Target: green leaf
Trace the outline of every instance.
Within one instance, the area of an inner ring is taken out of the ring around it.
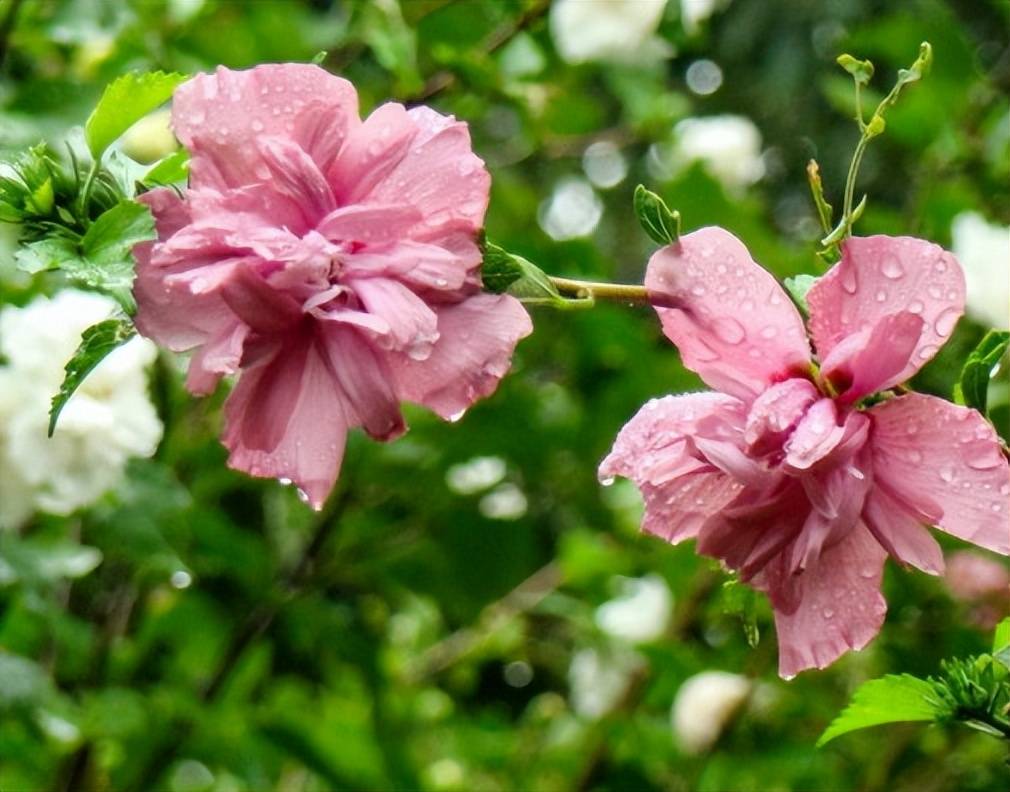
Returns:
[[[548,304],[561,308],[566,308],[584,304],[585,301],[564,299],[547,275],[536,265],[522,257],[511,253],[488,241],[485,246],[485,254],[482,267],[482,279],[485,289],[493,293],[508,293],[526,302]]]
[[[639,184],[636,188],[634,195],[634,211],[646,233],[657,243],[663,245],[679,242],[681,220],[679,212],[670,210],[663,199],[658,195]]]
[[[23,538],[13,535],[0,542],[0,560],[5,566],[4,584],[20,581],[29,584],[48,583],[56,581],[83,577],[95,569],[102,562],[102,554],[98,549],[67,541],[51,541],[34,538]]]
[[[70,238],[58,236],[52,236],[30,243],[19,248],[15,254],[15,262],[19,270],[32,274],[60,268],[69,261],[78,257],[77,244]]]
[[[189,78],[185,74],[156,71],[146,73],[132,72],[118,78],[108,85],[94,110],[85,124],[85,138],[92,155],[97,160],[108,147],[137,121],[169,99],[177,85]]]
[[[805,315],[809,315],[809,309],[806,300],[806,296],[812,286],[817,282],[818,277],[808,274],[800,274],[795,276],[786,278],[783,285],[798,306]]]
[[[986,413],[988,388],[992,372],[1010,345],[1010,332],[993,329],[987,333],[968,357],[962,369],[959,382],[955,387],[955,402],[973,408],[984,414]]]
[[[184,149],[180,149],[155,163],[144,175],[141,180],[144,186],[148,187],[169,185],[185,181],[189,174],[189,152]]]
[[[134,201],[124,200],[100,215],[90,227],[81,242],[82,258],[62,267],[70,276],[92,287],[106,291],[116,298],[127,313],[132,315],[136,307],[131,292],[134,276],[135,262],[131,251],[136,244],[156,238],[154,221],[147,207]]]
[[[1003,619],[996,627],[993,640],[992,649],[993,654],[997,653],[1001,650],[1010,646],[1010,617]]]
[[[843,54],[838,56],[836,62],[846,71],[852,75],[857,84],[864,85],[868,84],[874,73],[874,68],[872,63],[867,60],[859,60],[848,54]]]
[[[131,321],[112,318],[101,322],[88,328],[83,332],[80,343],[72,358],[65,366],[65,376],[59,392],[52,398],[48,431],[49,437],[53,435],[59,414],[73,394],[93,369],[112,351],[132,338],[136,333]]]
[[[29,659],[0,650],[0,710],[38,705],[52,693],[52,682],[41,666]]]
[[[754,590],[742,583],[738,579],[734,578],[725,582],[722,587],[722,604],[723,612],[738,617],[741,621],[748,645],[753,648],[758,645],[760,638],[759,628],[757,622],[758,595]]]
[[[863,684],[854,694],[851,701],[844,711],[836,717],[817,742],[818,747],[843,734],[868,727],[887,723],[913,721],[933,721],[946,714],[935,698],[936,691],[933,683],[907,674],[886,676]]]
[[[819,166],[816,160],[810,159],[806,169],[808,182],[822,228],[825,233],[830,233],[833,219],[833,207],[825,200]]]

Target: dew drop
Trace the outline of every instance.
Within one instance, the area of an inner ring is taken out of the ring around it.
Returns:
[[[960,311],[955,308],[949,308],[940,315],[934,324],[934,327],[938,335],[945,337],[949,336],[957,322],[960,316]]]
[[[701,285],[696,285],[691,288],[691,293],[696,296],[703,296],[706,292],[705,288]]]
[[[876,576],[876,571],[872,568],[868,567],[862,569],[859,574],[862,578],[866,579],[870,579]]]
[[[279,483],[284,486],[289,486],[293,483],[291,479],[286,477],[277,478]]]
[[[996,503],[994,503],[991,507],[993,512],[997,513],[1001,512],[1002,508],[1000,504]]]
[[[753,301],[749,299],[745,299],[741,305],[741,308],[744,310],[750,311],[754,309],[755,306]]]
[[[937,353],[938,349],[935,345],[926,345],[919,350],[918,357],[922,360],[927,360]]]
[[[875,297],[876,302],[884,302],[887,298],[887,293],[882,288],[876,292]]]
[[[1003,495],[1010,495],[1010,484],[1004,484],[1000,489],[1000,493]]]
[[[938,273],[942,273],[946,272],[947,268],[947,264],[944,257],[942,256],[938,258],[934,265],[934,270]]]
[[[453,423],[460,421],[464,417],[466,410],[464,409],[450,415],[448,420]]]
[[[908,460],[914,463],[920,463],[923,459],[922,455],[919,451],[914,449],[910,449],[907,455]]]
[[[310,500],[308,493],[300,487],[297,491],[297,496],[300,501],[305,504],[308,504]]]
[[[437,278],[435,282],[436,287],[443,289],[449,285],[447,280],[444,278]]]
[[[742,325],[736,320],[730,317],[724,317],[715,322],[714,329],[716,334],[720,339],[729,344],[734,345],[741,343],[746,338],[746,333]]]
[[[858,288],[858,279],[855,267],[849,266],[843,268],[841,272],[841,283],[843,290],[850,294],[855,294]]]
[[[834,610],[830,608],[825,608],[823,611],[823,615],[825,619],[829,619],[833,618],[834,614]]]
[[[1002,455],[997,446],[993,444],[977,443],[969,447],[962,450],[962,456],[966,464],[973,469],[978,470],[990,470],[1000,465],[1002,459]]]
[[[263,123],[258,120],[253,120],[250,125],[252,130],[255,132],[261,132],[265,129]]]
[[[716,270],[718,274],[726,274],[727,270],[727,266],[723,263],[717,264]]]
[[[600,480],[601,486],[608,487],[613,485],[615,481],[614,477],[605,477]]]
[[[951,483],[954,479],[954,470],[950,467],[944,467],[939,471],[939,475],[942,480],[947,483]]]
[[[894,280],[904,277],[905,271],[897,256],[892,254],[884,257],[879,269],[885,277]]]
[[[777,305],[781,304],[782,300],[781,296],[777,292],[773,292],[768,300],[771,305]]]
[[[935,299],[939,299],[943,296],[943,292],[940,286],[936,284],[930,284],[927,289],[929,296]]]
[[[761,330],[760,333],[761,337],[765,339],[769,339],[773,338],[778,334],[778,330],[775,326],[769,325]]]

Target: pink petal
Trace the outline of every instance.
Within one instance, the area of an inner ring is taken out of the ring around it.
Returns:
[[[223,375],[235,373],[239,368],[246,338],[249,332],[248,326],[237,321],[230,327],[226,327],[208,340],[191,358],[186,381],[187,390],[194,395],[206,395],[212,392]]]
[[[877,541],[894,558],[901,563],[911,565],[927,573],[936,575],[944,573],[944,561],[941,548],[917,515],[905,508],[903,504],[888,494],[886,489],[877,486],[869,495],[863,507],[862,519]]]
[[[269,137],[291,141],[308,154],[323,173],[327,172],[349,131],[359,125],[356,93],[351,83],[309,64],[266,64],[244,71],[233,71],[220,66],[214,74],[197,75],[176,90],[173,103],[173,127],[178,138],[194,157],[190,182],[196,186],[231,187],[246,185],[262,160],[256,141]]]
[[[346,284],[353,290],[369,313],[384,320],[389,328],[387,339],[389,348],[404,352],[409,356],[419,360],[428,357],[439,334],[437,329],[438,318],[433,310],[411,290],[396,280],[380,277],[350,280]]]
[[[711,426],[715,422],[729,426],[739,426],[743,419],[743,406],[737,399],[720,393],[704,392],[652,399],[621,429],[610,453],[600,464],[598,474],[603,480],[620,475],[631,479],[638,483],[663,484],[688,471],[676,470],[681,459],[690,457],[690,449],[685,441]]]
[[[680,243],[659,249],[649,261],[645,282],[667,337],[677,346],[685,365],[700,375],[713,388],[750,401],[774,382],[807,374],[810,360],[803,323],[796,309],[772,275],[755,263],[740,240],[720,228],[708,227],[681,237]]]
[[[964,309],[965,287],[963,272],[953,256],[935,244],[909,237],[872,236],[851,238],[842,245],[842,259],[810,289],[806,297],[811,312],[810,327],[816,348],[821,358],[825,360],[844,339],[868,327],[872,328],[892,314],[906,312],[919,316],[923,322],[921,334],[908,361],[899,373],[890,378],[897,382],[905,381],[933,356],[950,335]]]
[[[336,207],[336,202],[328,183],[311,157],[298,145],[290,141],[277,138],[266,138],[257,142],[257,147],[266,170],[263,174],[271,187],[288,198],[298,207],[307,226],[313,227]]]
[[[420,235],[413,236],[420,241],[431,241],[434,236],[459,231],[475,232],[482,227],[489,197],[490,177],[482,160],[473,153],[467,125],[422,106],[411,110],[407,114],[417,130],[416,134],[403,158],[369,192],[367,202],[384,203],[407,202],[421,210],[425,220],[417,226]]]
[[[395,103],[387,103],[374,110],[365,121],[351,131],[339,155],[327,172],[328,179],[342,205],[352,205],[358,203],[386,203],[373,199],[369,200],[371,192],[401,163],[417,133],[416,125],[402,105]],[[394,197],[389,203],[404,203],[403,197]]]
[[[478,247],[471,242],[472,250],[466,250],[463,255],[436,245],[403,240],[380,252],[364,252],[346,256],[344,260],[344,271],[348,277],[368,276],[378,274],[393,275],[412,287],[445,291],[461,290],[467,280],[467,274],[481,262]]]
[[[772,386],[755,399],[751,406],[747,417],[744,438],[752,453],[760,454],[770,450],[779,448],[789,432],[793,429],[803,416],[808,407],[818,400],[819,394],[816,388],[808,379],[790,379]]]
[[[323,322],[317,324],[317,335],[326,354],[326,362],[343,395],[346,417],[350,426],[362,426],[369,435],[378,440],[391,440],[403,434],[406,428],[393,387],[392,376],[379,351],[374,348],[370,340],[353,328],[339,323]]]
[[[399,242],[421,218],[420,211],[406,203],[384,205],[353,205],[343,206],[333,211],[320,221],[316,229],[321,234],[334,242],[357,243],[363,245],[384,245]]]
[[[785,445],[786,456],[785,463],[795,470],[806,470],[829,454],[841,441],[845,432],[843,425],[839,425],[836,406],[834,400],[823,397],[808,409]]]
[[[1003,554],[1010,554],[1010,467],[992,427],[977,411],[922,394],[909,394],[877,404],[867,412],[873,423],[871,439],[876,477],[906,503],[924,505],[935,504],[943,512],[935,517],[938,527],[955,536]]]
[[[872,393],[887,389],[901,382],[910,359],[918,348],[924,323],[920,316],[905,311],[883,317],[875,324],[848,336],[835,346],[822,362],[821,375],[835,386],[841,402],[852,402]]]
[[[402,399],[425,405],[442,417],[451,420],[457,419],[475,401],[493,392],[510,367],[512,354],[518,341],[533,330],[528,314],[518,300],[506,295],[478,294],[458,304],[433,307],[437,314],[439,338],[429,357],[419,362],[402,353],[389,353],[388,360],[398,395]]]
[[[730,503],[740,492],[742,485],[726,475],[716,471],[687,473],[661,486],[656,486],[646,482],[638,483],[646,504],[641,529],[673,544],[696,537],[706,521]]]
[[[779,674],[787,679],[808,668],[825,668],[850,649],[863,649],[879,631],[886,613],[886,603],[879,590],[886,553],[862,525],[857,525],[843,540],[825,550],[816,563],[791,581],[797,588],[798,607],[785,609],[775,604],[775,588],[779,581],[770,579],[763,584],[772,595],[779,646]]]
[[[241,261],[232,266],[227,276],[223,278],[217,290],[226,304],[241,320],[258,333],[269,335],[286,332],[299,322],[303,316],[300,306],[288,295],[273,288],[246,262]]]
[[[229,466],[255,476],[292,480],[303,491],[314,508],[320,508],[334,485],[341,465],[348,426],[343,401],[329,367],[309,335],[301,335],[258,366],[245,370],[225,406],[226,426],[222,439],[230,451]]]

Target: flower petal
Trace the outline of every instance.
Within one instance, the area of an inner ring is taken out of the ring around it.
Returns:
[[[353,290],[369,313],[379,317],[388,324],[389,330],[384,339],[389,343],[387,347],[404,352],[409,356],[419,360],[428,357],[439,334],[437,329],[438,317],[432,309],[412,291],[398,281],[388,278],[376,277],[358,279],[345,282]]]
[[[875,538],[894,559],[904,564],[909,564],[927,573],[936,575],[943,574],[944,562],[941,548],[917,515],[910,512],[884,488],[876,487],[869,495],[863,507],[862,519]]]
[[[742,485],[723,473],[712,471],[688,473],[660,486],[644,483],[639,484],[646,505],[642,521],[642,530],[674,544],[696,537],[708,519],[725,507],[740,493]]]
[[[850,238],[842,245],[842,259],[809,290],[807,300],[810,310],[810,327],[815,346],[822,360],[826,359],[843,340],[867,327],[872,328],[892,314],[906,312],[920,317],[923,323],[920,336],[904,368],[890,380],[904,382],[932,357],[947,339],[964,310],[965,286],[963,273],[956,259],[937,245],[910,237],[871,236]]]
[[[348,426],[344,404],[330,369],[309,334],[302,334],[257,366],[245,370],[225,406],[226,427],[221,439],[230,451],[229,466],[254,476],[288,479],[296,483],[314,508],[319,509],[335,483],[342,459]]]
[[[790,581],[798,590],[790,595],[798,599],[798,607],[780,607],[776,602],[775,588],[778,581],[771,579],[762,583],[772,596],[779,647],[779,674],[787,679],[808,668],[825,668],[850,649],[863,649],[879,631],[886,613],[886,603],[880,592],[880,587],[886,553],[865,527],[859,524],[841,541],[825,550],[816,563]]]
[[[785,463],[794,470],[806,470],[827,456],[841,441],[845,433],[844,426],[838,424],[837,408],[833,399],[822,398],[808,409],[798,424],[784,447],[786,454]]]
[[[820,374],[835,386],[842,403],[852,402],[872,393],[884,390],[903,381],[908,364],[918,348],[924,323],[920,316],[904,311],[883,317],[875,324],[846,337],[825,357]]]
[[[794,378],[773,385],[754,400],[748,413],[744,437],[751,454],[758,455],[780,448],[789,433],[799,422],[808,408],[818,399],[819,394],[816,388],[809,380]]]
[[[425,405],[442,417],[451,420],[457,419],[475,401],[492,393],[511,365],[511,358],[517,342],[533,330],[528,314],[518,300],[506,295],[478,294],[460,303],[446,306],[432,306],[437,313],[439,338],[428,358],[419,362],[402,353],[389,353],[388,360],[398,395],[402,399]]]
[[[316,229],[319,233],[334,242],[353,243],[364,245],[385,245],[396,242],[406,236],[409,231],[421,218],[420,212],[414,207],[404,203],[384,205],[353,205],[343,206],[331,212],[320,221]]]
[[[206,395],[212,392],[223,375],[235,373],[238,369],[242,358],[245,341],[249,332],[248,326],[236,320],[233,325],[225,328],[209,339],[191,358],[186,381],[187,390],[194,395]]]
[[[810,359],[803,323],[796,309],[772,275],[755,263],[739,239],[720,228],[710,227],[682,236],[679,243],[659,249],[649,261],[645,283],[668,338],[677,346],[685,365],[700,375],[711,387],[742,399],[753,399],[771,384],[795,376],[806,376]]]
[[[417,133],[417,127],[404,107],[397,103],[387,103],[374,110],[365,121],[351,131],[339,155],[327,172],[327,178],[342,206],[359,203],[385,203],[370,197],[376,185],[383,181],[402,161]],[[393,199],[390,203],[399,203],[403,201],[402,197]]]
[[[194,186],[235,187],[248,184],[262,157],[256,142],[267,136],[291,141],[308,154],[322,172],[326,173],[351,129],[359,125],[356,93],[351,83],[316,66],[305,64],[266,64],[247,71],[234,71],[219,66],[214,74],[200,74],[180,86],[175,93],[173,103],[173,127],[178,138],[194,157],[191,182]]]
[[[938,527],[955,536],[1003,554],[1010,554],[1010,465],[1003,454],[995,430],[977,411],[952,404],[936,397],[913,393],[889,400],[875,406],[867,412],[872,422],[871,440],[876,477],[902,500],[912,504],[933,504],[943,511],[935,517]]]

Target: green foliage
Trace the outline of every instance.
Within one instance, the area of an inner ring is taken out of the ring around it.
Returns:
[[[841,735],[856,730],[878,725],[906,721],[934,721],[946,714],[947,710],[937,702],[935,686],[928,681],[907,674],[891,675],[864,683],[854,694],[849,705],[829,726],[819,739],[816,745],[821,746]]]
[[[66,364],[64,379],[59,391],[53,398],[50,409],[48,433],[52,437],[60,413],[73,394],[93,369],[112,351],[134,337],[136,331],[130,321],[123,319],[108,319],[86,329],[82,334],[81,341],[73,356]]]
[[[85,138],[92,156],[98,161],[109,146],[137,121],[168,100],[177,86],[188,78],[186,74],[155,71],[144,73],[132,72],[119,77],[107,86],[94,110],[85,123]]]
[[[1010,346],[1010,332],[991,329],[969,355],[962,368],[959,382],[955,384],[953,394],[955,402],[975,409],[984,414],[986,413],[989,386],[993,371]]]
[[[662,245],[674,244],[679,241],[681,226],[680,212],[671,211],[661,197],[640,184],[635,188],[634,199],[634,211],[642,227],[652,240]]]
[[[804,315],[809,315],[809,308],[806,300],[806,296],[812,286],[817,282],[818,278],[812,275],[806,274],[801,274],[784,279],[783,284],[786,290]]]
[[[490,242],[486,242],[484,258],[481,272],[483,284],[486,290],[495,293],[508,293],[527,303],[548,305],[552,307],[564,309],[593,301],[582,299],[570,300],[563,297],[547,275],[538,267],[523,257],[513,254]]]
[[[189,170],[189,152],[184,149],[180,149],[153,165],[143,176],[143,184],[148,187],[163,186],[184,182],[188,178]]]

